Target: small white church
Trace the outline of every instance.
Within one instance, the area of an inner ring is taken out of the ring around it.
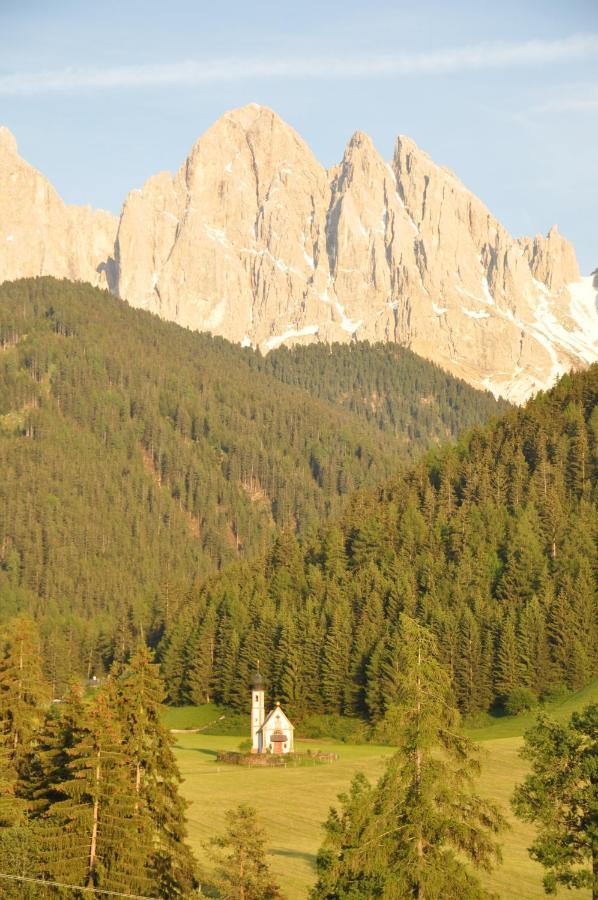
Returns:
[[[259,669],[253,677],[251,683],[252,694],[251,707],[251,727],[252,753],[263,753],[284,754],[293,752],[294,744],[294,727],[278,703],[266,716],[265,711],[265,683]]]

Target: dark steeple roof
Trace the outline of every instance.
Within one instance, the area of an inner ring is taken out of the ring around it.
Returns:
[[[265,683],[263,678],[258,668],[252,677],[251,682],[251,686],[253,690],[264,690]]]

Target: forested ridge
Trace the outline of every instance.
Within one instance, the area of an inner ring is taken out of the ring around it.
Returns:
[[[508,408],[504,401],[492,401],[488,394],[477,393],[477,402],[472,402],[472,388],[460,379],[448,378],[446,372],[406,349],[391,343],[371,345],[365,342],[355,342],[347,345],[327,345],[315,344],[290,348],[283,347],[264,357],[257,355],[251,357],[251,364],[273,375],[279,380],[305,389],[313,396],[341,406],[385,432],[393,433],[408,458],[417,459],[431,444],[442,444],[454,439],[465,430]]]
[[[393,701],[400,672],[401,613],[427,625],[437,640],[441,661],[452,678],[461,712],[470,716],[498,704],[514,707],[585,684],[596,672],[598,648],[596,594],[596,474],[598,462],[598,365],[563,378],[555,388],[487,426],[473,429],[457,444],[428,454],[419,464],[405,468],[380,489],[357,491],[337,522],[323,529],[317,540],[299,543],[291,532],[282,532],[264,558],[230,568],[182,604],[159,647],[170,699],[177,703],[210,699],[241,708],[245,702],[245,683],[258,657],[273,698],[278,696],[296,718],[309,711],[357,715],[381,722]]]
[[[353,490],[387,479],[401,461],[496,413],[503,406],[405,350],[365,346],[276,351],[265,359],[250,350],[164,322],[89,286],[43,277],[0,286],[0,614],[3,620],[26,610],[40,621],[47,673],[56,691],[74,674],[91,674],[125,655],[139,631],[153,644],[173,622],[184,597],[193,605],[203,580],[240,558],[262,557],[279,529],[312,541],[323,521],[340,514]]]

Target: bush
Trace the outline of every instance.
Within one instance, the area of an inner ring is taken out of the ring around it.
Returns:
[[[359,744],[367,742],[369,735],[369,729],[367,723],[360,719],[331,714],[327,714],[308,716],[297,728],[297,738],[320,739],[334,739],[344,743]]]
[[[534,692],[526,687],[517,688],[508,695],[505,704],[505,710],[508,715],[517,715],[531,710],[538,704],[538,699]]]
[[[542,694],[542,701],[546,703],[562,701],[570,694],[570,691],[564,683],[556,683],[555,684],[549,685]]]

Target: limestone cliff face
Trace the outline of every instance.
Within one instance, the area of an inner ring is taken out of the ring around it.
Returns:
[[[559,373],[598,358],[596,292],[592,279],[580,279],[573,249],[553,228],[545,238],[515,240],[451,172],[438,166],[409,139],[399,136],[391,163],[384,161],[365,134],[354,134],[339,165],[326,172],[297,133],[270,110],[253,104],[225,115],[197,141],[177,175],[161,173],[127,196],[114,241],[114,219],[88,210],[74,226],[75,210],[65,207],[42,177],[19,159],[8,135],[0,138],[0,230],[17,208],[23,236],[32,242],[28,251],[5,258],[4,236],[0,236],[0,279],[47,272],[107,285],[124,299],[191,328],[206,330],[266,351],[287,342],[377,340],[400,342],[473,384],[518,401],[551,384]],[[12,178],[24,182],[15,189]]]
[[[559,234],[555,224],[550,230],[547,236],[537,235],[534,239],[524,238],[519,242],[523,250],[533,276],[552,291],[562,291],[569,283],[579,281],[580,275],[574,251],[570,243]]]
[[[106,287],[110,257],[113,253],[118,221],[113,215],[103,211],[94,211],[87,207],[66,206],[53,188],[43,176],[19,157],[15,137],[5,128],[0,128],[0,281],[9,280],[27,276],[46,275],[86,281],[98,286]]]

